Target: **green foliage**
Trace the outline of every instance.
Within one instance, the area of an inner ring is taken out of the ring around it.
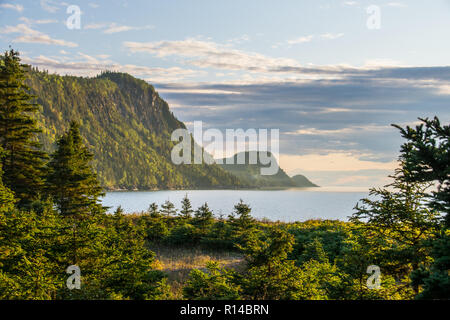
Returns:
[[[384,189],[372,189],[369,195],[374,196],[375,200],[367,199],[361,199],[362,207],[358,204],[355,208],[355,212],[350,220],[356,222],[364,229],[369,231],[385,241],[382,253],[390,263],[385,265],[386,269],[398,275],[407,276],[410,272],[418,269],[419,265],[429,263],[429,250],[423,241],[433,237],[438,227],[439,215],[435,210],[428,208],[425,204],[426,195],[425,191],[430,185],[426,183],[412,183],[403,181],[404,169],[399,169],[394,177],[394,181],[390,186],[392,190]],[[415,292],[419,293],[419,286],[414,286]],[[372,250],[376,245],[372,244]],[[363,219],[366,223],[362,224]]]
[[[431,267],[423,265],[421,269],[414,272],[411,276],[415,284],[419,285],[423,284],[424,290],[417,298],[449,299],[450,295],[450,275],[448,271],[450,264],[450,248],[448,232],[450,225],[450,125],[441,125],[440,120],[436,117],[432,119],[420,119],[422,123],[414,128],[408,127],[404,129],[395,125],[407,141],[402,145],[400,158],[404,168],[403,180],[409,182],[429,182],[437,185],[437,191],[432,191],[429,196],[431,200],[431,207],[446,215],[439,231],[435,233],[437,238],[431,242],[432,250],[431,257],[435,260]]]
[[[164,204],[160,207],[162,208],[161,213],[162,214],[167,217],[175,216],[177,213],[177,212],[173,203],[168,200],[166,200]]]
[[[52,75],[44,72],[32,71],[27,80],[31,93],[37,97],[36,102],[42,105],[42,114],[35,116],[43,130],[38,138],[48,153],[54,150],[53,142],[68,129],[68,119],[79,122],[82,136],[86,139],[87,147],[95,152],[92,164],[102,187],[109,189],[145,190],[191,188],[228,188],[238,186],[239,180],[216,165],[174,165],[171,160],[171,150],[175,143],[171,141],[171,133],[176,129],[185,128],[184,124],[176,119],[165,102],[151,85],[144,81],[123,73],[105,72],[94,78]]]
[[[184,218],[188,219],[191,218],[193,211],[191,203],[189,199],[186,194],[184,198],[182,200],[182,208],[180,211],[180,215]]]
[[[446,219],[447,227],[450,227],[450,126],[446,125],[442,126],[436,116],[434,119],[419,119],[422,123],[414,128],[408,126],[404,129],[397,125],[393,125],[400,130],[402,137],[407,140],[401,147],[401,151],[400,160],[402,161],[404,170],[402,178],[406,181],[413,182],[436,182],[438,186],[438,190],[432,192],[432,203],[433,207],[442,212],[446,213]]]
[[[42,146],[36,141],[36,134],[40,132],[33,114],[39,110],[38,105],[31,102],[33,96],[28,93],[28,88],[25,83],[27,65],[21,64],[18,52],[11,50],[0,56],[0,145],[5,153],[2,158],[3,178],[4,185],[13,191],[20,207],[27,207],[33,201],[38,199],[43,187],[43,169],[46,153],[38,149]]]
[[[4,185],[2,180],[3,172],[0,162],[0,213],[3,213],[12,210],[16,201],[14,197],[14,195],[11,190]],[[0,160],[4,155],[4,154],[1,147],[0,148]]]
[[[240,287],[234,283],[234,273],[228,270],[219,267],[219,264],[215,262],[209,262],[206,266],[206,272],[196,269],[192,270],[189,276],[189,279],[183,288],[183,294],[185,299],[200,300],[235,300],[240,298]]]
[[[102,207],[98,202],[98,198],[104,194],[98,182],[97,177],[90,166],[90,162],[93,156],[84,145],[79,130],[79,125],[75,122],[71,122],[69,130],[57,141],[57,150],[52,154],[49,166],[49,173],[47,177],[47,187],[61,214],[67,215],[93,214],[103,211]]]
[[[290,178],[280,167],[276,174],[270,175],[261,175],[261,168],[268,167],[270,166],[267,164],[262,164],[261,157],[262,152],[249,151],[251,152],[242,152],[237,154],[230,158],[219,159],[220,166],[228,172],[239,178],[243,186],[249,187],[270,188],[303,187],[301,188],[312,187],[318,187],[304,176],[300,175]],[[277,161],[270,152],[266,157],[272,157],[271,161]],[[253,158],[257,160],[255,164],[251,164],[249,160]],[[241,158],[245,161],[242,165],[240,161]],[[276,162],[275,165],[279,166]]]

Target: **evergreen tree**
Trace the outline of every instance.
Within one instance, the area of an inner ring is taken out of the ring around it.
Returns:
[[[0,145],[5,153],[2,162],[4,172],[3,181],[7,187],[11,189],[19,201],[19,207],[26,207],[33,201],[37,199],[44,186],[43,175],[44,161],[47,157],[45,153],[40,150],[41,145],[36,140],[36,134],[40,132],[32,115],[39,110],[38,105],[30,101],[35,97],[26,92],[30,89],[25,84],[27,65],[21,64],[18,52],[11,50],[0,56]]]
[[[69,130],[57,141],[57,149],[52,155],[49,165],[49,174],[47,180],[49,192],[52,196],[61,214],[65,215],[90,214],[102,212],[104,209],[98,202],[98,198],[103,195],[102,189],[98,183],[97,176],[89,164],[93,156],[83,143],[79,129],[79,125],[75,122],[71,122]]]
[[[206,202],[195,211],[194,220],[193,222],[197,228],[198,228],[201,235],[205,235],[207,232],[208,228],[212,225],[214,221],[213,214],[209,207],[207,203]]]
[[[0,213],[2,213],[13,209],[14,208],[14,204],[16,201],[14,198],[14,194],[12,193],[10,189],[5,186],[4,185],[2,180],[3,172],[0,162]],[[0,159],[4,154],[1,147],[0,148]]]
[[[400,159],[403,163],[404,171],[403,180],[411,182],[432,182],[437,183],[437,191],[432,192],[432,206],[441,212],[446,213],[445,219],[447,228],[450,227],[450,125],[441,125],[439,120],[436,116],[434,119],[420,119],[422,123],[414,128],[408,126],[404,129],[397,125],[393,125],[400,130],[402,137],[408,140],[401,147],[401,154]]]
[[[154,218],[158,218],[160,217],[160,213],[158,209],[158,205],[154,202],[150,204],[148,210],[147,210],[150,215],[150,217]]]
[[[177,215],[176,214],[176,210],[174,204],[168,200],[166,200],[164,204],[161,205],[162,208],[161,213],[168,217]]]
[[[181,216],[186,219],[190,219],[193,212],[192,206],[187,194],[186,194],[181,203],[182,203],[182,208],[180,211]]]
[[[356,211],[350,219],[350,221],[357,223],[363,228],[392,244],[392,248],[385,248],[383,252],[390,261],[389,268],[394,274],[408,273],[418,269],[420,264],[425,263],[430,255],[424,241],[434,236],[438,227],[439,213],[426,205],[426,190],[430,187],[430,183],[406,182],[401,178],[405,175],[405,168],[400,168],[393,177],[395,181],[388,186],[392,189],[371,189],[370,194],[376,199],[361,199],[362,205],[358,204],[354,207]],[[419,293],[419,286],[414,286],[415,292]]]
[[[405,173],[402,178],[407,181],[431,182],[437,184],[437,191],[433,191],[430,196],[432,207],[445,214],[444,220],[436,238],[432,243],[432,255],[434,262],[430,268],[424,267],[414,272],[411,277],[416,285],[423,285],[424,290],[417,298],[436,299],[448,299],[450,295],[450,255],[450,215],[450,125],[441,125],[440,120],[436,117],[432,119],[420,119],[422,123],[414,128],[407,126],[405,129],[397,125],[393,125],[399,129],[402,135],[407,141],[402,145],[400,160],[404,162]]]

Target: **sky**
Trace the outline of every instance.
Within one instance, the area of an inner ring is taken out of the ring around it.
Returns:
[[[112,0],[62,1],[54,0],[26,1],[0,0],[0,46],[4,51],[10,47],[20,51],[23,61],[55,73],[94,77],[103,70],[126,72],[151,83],[168,103],[175,115],[189,127],[196,121],[202,121],[205,128],[229,129],[272,128],[280,130],[280,165],[290,175],[302,173],[321,186],[381,186],[389,182],[386,177],[394,171],[402,138],[391,124],[416,125],[418,117],[438,116],[444,123],[450,121],[450,0],[410,0],[406,1],[362,0],[347,1],[339,0],[238,0],[219,1],[215,0],[156,0],[116,1]],[[77,26],[77,7],[81,12]]]

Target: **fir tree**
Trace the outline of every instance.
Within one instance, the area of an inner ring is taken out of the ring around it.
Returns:
[[[40,149],[41,145],[36,140],[36,134],[41,131],[37,128],[36,120],[31,116],[39,110],[39,106],[31,101],[34,97],[26,92],[30,89],[25,84],[27,65],[21,64],[18,52],[11,50],[0,56],[0,145],[5,152],[2,162],[4,172],[3,181],[7,187],[11,189],[19,200],[18,207],[25,207],[38,198],[44,186],[43,177],[44,160],[48,157]]]
[[[162,208],[161,213],[168,217],[176,215],[176,210],[174,204],[168,200],[166,200],[164,204],[161,205]]]
[[[49,174],[47,180],[49,192],[52,196],[61,214],[66,215],[75,215],[85,213],[90,214],[102,212],[104,209],[98,202],[98,198],[103,195],[102,189],[99,184],[96,174],[89,164],[93,156],[83,143],[79,129],[79,125],[75,122],[71,122],[69,130],[57,141],[57,149],[52,155],[49,165]]]
[[[450,255],[448,248],[450,248],[450,125],[441,125],[440,120],[436,117],[432,119],[419,119],[422,123],[413,128],[408,126],[404,129],[397,125],[393,125],[399,129],[402,135],[407,141],[402,145],[400,160],[404,162],[405,173],[401,179],[410,182],[431,182],[437,184],[437,191],[433,191],[430,196],[432,207],[445,214],[444,220],[438,233],[436,240],[432,241],[434,263],[428,268],[424,266],[420,270],[416,270],[411,276],[415,285],[423,285],[424,291],[417,297],[428,299],[447,299],[450,295]]]
[[[192,206],[190,201],[186,194],[184,198],[183,198],[181,202],[182,204],[182,208],[180,211],[181,216],[186,219],[190,219],[193,212]]]
[[[0,162],[0,213],[6,212],[13,209],[14,208],[14,204],[16,200],[14,199],[14,195],[10,189],[4,186],[2,179],[3,171]],[[0,158],[3,157],[3,152],[1,146],[0,149]]]
[[[158,218],[160,217],[160,213],[158,207],[158,205],[154,202],[150,204],[148,210],[147,210],[150,215],[150,217],[154,218]]]

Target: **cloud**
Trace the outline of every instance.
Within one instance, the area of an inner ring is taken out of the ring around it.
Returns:
[[[386,4],[386,6],[395,7],[402,8],[409,7],[406,4],[398,2],[390,2]]]
[[[260,54],[233,49],[228,46],[222,45],[209,41],[205,41],[189,38],[189,39],[178,41],[137,42],[124,42],[123,45],[129,50],[134,53],[140,52],[147,53],[160,57],[177,56],[185,58],[193,58],[185,60],[185,63],[204,68],[214,68],[232,70],[246,70],[252,72],[266,72],[272,69],[281,68],[285,66],[299,67],[300,66],[294,59],[278,58],[273,58]]]
[[[388,163],[396,159],[402,140],[397,130],[389,125],[393,123],[404,125],[414,123],[418,117],[430,117],[437,115],[444,121],[450,121],[450,110],[448,106],[448,95],[450,91],[450,67],[396,67],[348,69],[341,67],[342,76],[335,79],[300,79],[288,81],[259,81],[214,83],[170,84],[155,84],[156,88],[171,106],[176,105],[175,114],[180,120],[190,122],[202,119],[208,126],[222,130],[229,128],[280,128],[280,153],[288,155],[303,156],[314,154],[347,153],[360,160],[381,163]]]
[[[19,20],[24,22],[25,24],[29,25],[40,24],[44,24],[57,23],[58,21],[59,20],[51,19],[45,19],[37,20],[31,19],[24,17],[20,17]]]
[[[149,25],[141,27],[137,27],[122,25],[117,25],[114,23],[110,25],[109,25],[107,29],[103,31],[103,33],[108,34],[116,33],[121,32],[133,30],[139,30],[154,29],[154,26]]]
[[[59,9],[59,5],[62,5],[62,2],[61,4],[55,1],[51,0],[40,0],[40,4],[43,9],[48,12],[52,13],[56,13]]]
[[[102,33],[108,34],[112,34],[116,33],[129,31],[133,30],[137,31],[138,30],[143,30],[154,29],[155,27],[151,25],[148,25],[140,27],[123,25],[119,25],[115,23],[95,23],[91,24],[88,24],[83,28],[88,30],[91,29],[104,29]]]
[[[339,33],[335,34],[331,33],[327,33],[323,34],[319,37],[326,39],[331,39],[331,40],[339,38],[344,36],[344,33]]]
[[[314,35],[307,35],[309,36],[304,36],[293,39],[287,41],[287,43],[293,45],[293,44],[306,43],[311,41],[314,37]]]
[[[42,55],[33,58],[24,56],[23,60],[27,63],[52,72],[65,75],[90,76],[95,76],[105,70],[129,73],[133,75],[144,79],[150,82],[170,81],[177,81],[194,76],[198,76],[201,72],[193,70],[174,67],[169,68],[151,67],[128,64],[123,65],[107,59],[110,56],[101,54],[96,56],[93,56],[80,52],[75,56],[66,56],[68,52],[64,52],[65,56],[59,57],[47,57]]]
[[[32,29],[26,24],[20,24],[16,26],[7,26],[0,30],[0,34],[6,34],[17,33],[22,34],[13,40],[13,42],[24,43],[38,43],[42,44],[63,46],[70,47],[75,47],[79,46],[76,43],[64,40],[51,38],[50,36],[39,31]]]
[[[0,4],[0,8],[16,10],[16,11],[21,12],[25,9],[24,8],[22,5],[18,4],[2,3],[4,4]]]
[[[107,24],[103,23],[93,23],[91,24],[87,24],[82,28],[85,29],[99,29],[106,28],[107,26]]]
[[[280,166],[284,168],[289,172],[294,171],[298,168],[303,168],[304,171],[325,172],[342,172],[346,171],[346,172],[366,170],[384,170],[392,172],[398,167],[398,161],[381,162],[362,160],[350,153],[330,153],[325,155],[321,154],[312,154],[298,156],[296,155],[280,155]]]
[[[343,5],[350,6],[354,6],[358,5],[358,2],[356,1],[345,1],[344,0]]]

